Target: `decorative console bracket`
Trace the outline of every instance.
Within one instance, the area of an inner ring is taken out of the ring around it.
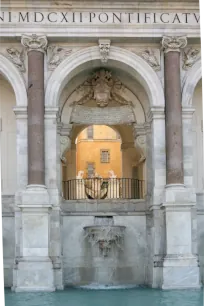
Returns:
[[[146,158],[146,131],[144,126],[143,125],[133,124],[133,129],[134,143],[135,147],[139,148],[141,156],[139,163],[145,160]]]
[[[60,158],[63,163],[66,163],[66,160],[65,156],[66,152],[70,149],[71,145],[71,139],[72,125],[68,124],[65,124],[62,123],[58,124],[58,134],[60,134]]]
[[[110,45],[111,41],[106,39],[99,39],[98,44],[99,42],[99,49],[101,56],[101,61],[102,63],[106,63],[108,61],[108,57],[110,49]]]

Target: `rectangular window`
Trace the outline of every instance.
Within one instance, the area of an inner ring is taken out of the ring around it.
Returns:
[[[89,163],[88,161],[87,166],[87,177],[92,177],[95,173],[95,167],[94,163]]]
[[[106,149],[108,150],[101,150],[100,155],[100,157],[101,163],[109,163],[110,161],[110,150]]]
[[[87,138],[89,139],[93,139],[93,126],[89,126],[87,129]]]

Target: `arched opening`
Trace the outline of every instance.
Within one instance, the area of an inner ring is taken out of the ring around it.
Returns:
[[[16,151],[16,124],[15,115],[13,109],[16,104],[15,95],[12,87],[5,77],[2,75],[0,75],[0,90],[1,94],[0,105],[1,134],[1,168],[2,182],[1,180],[2,188],[2,196],[10,195],[10,196],[15,194],[17,185],[17,174]]]
[[[108,62],[102,65],[100,53],[98,47],[91,47],[80,50],[66,58],[55,70],[52,74],[48,82],[46,89],[45,104],[47,112],[58,110],[58,134],[65,139],[55,139],[56,145],[56,152],[52,152],[52,159],[49,154],[45,154],[46,178],[46,185],[53,196],[53,201],[55,200],[54,193],[62,192],[61,184],[62,178],[60,172],[61,166],[57,163],[53,165],[54,160],[63,155],[62,153],[67,150],[66,143],[70,143],[70,136],[68,130],[71,130],[71,146],[74,150],[73,138],[73,134],[78,130],[79,126],[85,127],[91,124],[111,126],[125,124],[125,135],[120,134],[124,140],[121,149],[126,150],[128,146],[132,146],[136,145],[140,155],[138,163],[145,163],[144,172],[145,181],[149,180],[144,193],[149,200],[155,187],[158,193],[163,193],[163,188],[165,184],[165,171],[164,163],[156,164],[160,175],[164,180],[156,180],[156,171],[153,166],[156,151],[160,154],[159,144],[163,148],[164,142],[163,116],[156,125],[156,120],[150,128],[151,112],[157,113],[163,115],[164,99],[164,95],[162,85],[155,71],[140,57],[129,51],[113,46],[110,51]],[[125,86],[125,90],[121,95],[129,101],[134,101],[130,111],[114,113],[107,113],[104,120],[105,109],[109,111],[108,107],[102,108],[98,106],[98,111],[94,114],[86,112],[82,106],[80,113],[76,106],[73,112],[73,106],[76,101],[76,89],[88,79],[86,78],[101,68],[107,70],[111,71],[112,75],[117,77]],[[53,146],[53,134],[51,139],[50,129],[45,127],[46,147]],[[160,130],[161,137],[159,143],[155,142],[155,138],[159,131],[156,130]],[[136,170],[126,169],[128,176],[136,173]],[[158,195],[153,201],[160,200]],[[116,119],[112,121],[108,118]],[[150,150],[146,150],[149,146]]]
[[[95,175],[99,175],[100,177],[107,178],[109,177],[109,172],[111,171],[113,176],[114,174],[117,178],[122,176],[122,167],[121,144],[121,139],[120,135],[116,131],[109,127],[104,125],[91,125],[84,129],[78,136],[76,140],[76,172],[83,171],[84,177],[89,178]]]
[[[135,199],[144,198],[145,194],[145,161],[139,163],[140,155],[138,149],[135,148],[133,143],[124,143],[120,135],[119,130],[124,134],[127,127],[123,126],[112,127],[105,125],[98,125],[94,124],[81,128],[76,137],[72,141],[70,149],[66,152],[64,161],[62,167],[63,197],[67,200],[94,199],[96,198],[105,199]],[[92,185],[92,190],[88,190],[88,185]],[[106,184],[107,190],[102,189]]]

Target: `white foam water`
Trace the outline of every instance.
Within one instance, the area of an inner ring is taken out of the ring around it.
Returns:
[[[75,286],[74,288],[89,290],[121,290],[137,288],[139,286],[131,284],[129,285],[104,285],[95,283],[91,283],[91,284],[79,286]]]

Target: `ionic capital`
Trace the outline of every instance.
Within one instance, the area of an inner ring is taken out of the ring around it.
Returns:
[[[181,49],[186,47],[187,43],[187,38],[183,36],[181,37],[171,37],[165,36],[162,38],[162,42],[161,42],[164,53],[167,53],[171,51],[176,52],[180,52]]]
[[[27,49],[27,52],[32,51],[37,51],[45,53],[44,52],[46,51],[48,43],[47,37],[44,35],[39,35],[33,34],[31,35],[22,35],[21,40],[22,45]]]

